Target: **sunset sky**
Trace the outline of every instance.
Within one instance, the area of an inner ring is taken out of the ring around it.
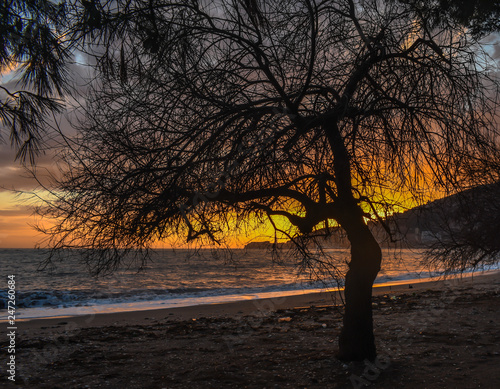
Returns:
[[[25,248],[33,248],[40,236],[29,224],[35,222],[27,203],[12,189],[23,190],[31,190],[36,186],[36,182],[27,178],[23,168],[14,162],[15,154],[6,143],[0,145],[0,248],[20,247]]]
[[[2,135],[3,141],[0,145],[0,248],[32,248],[44,238],[31,226],[37,222],[32,213],[29,196],[17,193],[21,191],[31,192],[38,187],[37,182],[29,177],[27,173],[20,163],[15,161],[15,152],[11,149],[7,133],[3,130]],[[259,231],[241,239],[231,238],[234,246],[244,244],[249,240],[271,240],[270,228]],[[500,48],[498,37],[493,36],[488,39],[488,50],[497,63],[500,58]],[[50,154],[39,156],[37,163],[37,168],[40,172],[44,169],[52,170],[54,161]],[[1,81],[5,81],[5,76]]]
[[[33,203],[32,197],[29,193],[38,188],[39,190],[39,185],[19,163],[15,161],[15,154],[8,144],[0,144],[0,248],[33,248],[44,239],[44,235],[36,231],[32,226],[41,220],[34,216],[31,207]],[[248,236],[236,236],[232,235],[228,237],[231,246],[239,247],[251,240],[271,240],[271,229],[252,225],[250,229],[256,229]],[[37,169],[42,172],[46,169],[53,170],[54,161],[49,154],[39,156],[37,163]],[[160,243],[156,247],[170,247],[170,244]],[[182,241],[176,241],[176,247]]]

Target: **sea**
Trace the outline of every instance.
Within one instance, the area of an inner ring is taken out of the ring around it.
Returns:
[[[316,267],[310,267],[284,254],[277,260],[271,251],[238,249],[231,250],[230,255],[220,255],[212,250],[199,250],[165,249],[154,251],[149,262],[140,270],[136,267],[124,267],[106,276],[94,277],[78,257],[77,251],[69,252],[52,267],[43,269],[41,265],[47,254],[41,250],[29,249],[0,249],[0,320],[7,320],[8,280],[15,280],[15,315],[17,320],[117,312],[136,311],[238,301],[262,298],[280,297],[342,288],[341,274],[347,269],[348,251],[344,249],[330,249],[321,254],[327,256],[330,264],[328,268],[336,272],[326,272]],[[442,276],[442,272],[429,270],[422,264],[423,250],[415,249],[384,249],[382,267],[375,284],[396,284]],[[489,268],[484,270],[498,269],[498,266]]]

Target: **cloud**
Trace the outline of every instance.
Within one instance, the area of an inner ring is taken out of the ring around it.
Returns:
[[[22,197],[13,192],[7,191],[0,191],[0,248],[33,248],[37,242],[44,237],[32,227],[38,221],[33,214],[31,207],[23,201]]]
[[[44,237],[29,224],[34,224],[34,219],[29,217],[28,214],[17,214],[13,212],[14,215],[3,215],[4,211],[0,215],[0,248],[32,248]]]
[[[7,165],[7,166],[0,166],[0,192],[8,191],[16,194],[21,192],[25,193],[40,189],[43,187],[49,188],[51,183],[50,172],[45,169],[39,168],[39,173],[36,180],[30,172],[21,167]]]
[[[0,169],[0,191],[29,191],[34,189],[39,186],[38,182],[33,178],[28,176],[26,172],[21,168],[13,166],[2,166]]]
[[[0,145],[0,192],[5,191],[31,191],[42,187],[51,187],[51,177],[57,175],[58,171],[56,167],[56,159],[57,149],[48,150],[46,153],[40,155],[36,162],[36,180],[33,174],[31,167],[23,166],[19,161],[15,161],[15,151],[8,145]]]
[[[27,217],[31,216],[33,210],[29,207],[20,207],[16,209],[0,209],[0,218],[3,217],[18,217],[22,216],[23,217]],[[1,225],[0,228],[2,228]]]

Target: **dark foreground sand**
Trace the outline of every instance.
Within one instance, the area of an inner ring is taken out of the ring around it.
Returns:
[[[0,386],[28,388],[352,388],[368,386],[382,388],[500,388],[500,272],[466,279],[379,288],[375,288],[374,307],[375,330],[380,358],[373,364],[366,362],[344,364],[335,358],[342,311],[334,302],[340,303],[337,295],[325,293],[237,303],[139,312],[18,322],[15,385],[6,381],[4,366]]]

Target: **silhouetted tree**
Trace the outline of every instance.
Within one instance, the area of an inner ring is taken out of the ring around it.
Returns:
[[[431,196],[472,184],[468,168],[487,169],[489,160],[497,155],[494,121],[497,85],[489,76],[489,58],[463,28],[431,26],[409,5],[372,0],[362,1],[264,0],[260,1],[134,0],[91,6],[98,27],[84,33],[94,35],[87,52],[96,57],[98,72],[76,138],[70,139],[61,161],[62,177],[55,182],[52,199],[38,212],[56,223],[43,231],[49,234],[48,245],[56,250],[75,247],[87,249],[96,271],[114,269],[125,251],[149,247],[153,242],[183,233],[187,240],[221,241],[226,230],[245,218],[266,218],[279,233],[289,237],[311,261],[314,257],[305,243],[317,234],[330,232],[329,226],[341,225],[351,244],[351,258],[345,282],[345,316],[339,344],[341,358],[352,360],[376,357],[371,304],[372,285],[381,266],[382,252],[365,221],[386,211],[423,200],[422,192]],[[288,221],[287,227],[278,218]]]
[[[56,4],[49,0],[1,0],[0,5],[0,73],[4,77],[0,86],[0,126],[10,132],[11,143],[18,150],[17,157],[23,161],[28,157],[33,162],[46,134],[47,117],[50,113],[62,111],[63,106],[62,98],[67,86],[66,66],[69,56],[66,47],[63,25],[65,14],[64,3]]]

